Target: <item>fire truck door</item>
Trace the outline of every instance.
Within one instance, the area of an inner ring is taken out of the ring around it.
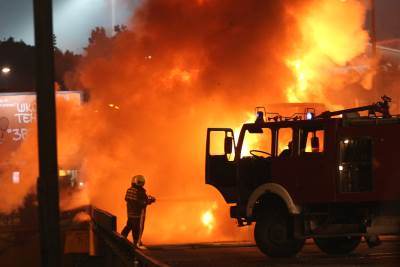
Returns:
[[[298,189],[299,199],[302,203],[306,203],[330,201],[334,198],[334,184],[333,177],[328,166],[329,164],[327,147],[325,143],[326,136],[325,135],[325,130],[321,129],[313,129],[311,130],[304,130],[300,136],[300,144],[298,152],[296,156],[295,165]]]
[[[329,173],[325,173],[327,169],[324,167],[326,163],[325,156],[321,154],[313,153],[308,154],[300,155],[297,163],[298,165],[296,169],[297,173],[297,179],[298,191],[299,199],[304,203],[320,202],[332,200],[334,196],[333,195],[334,189]]]
[[[236,184],[236,165],[234,161],[235,146],[233,130],[228,128],[210,128],[207,130],[206,151],[206,183],[212,185],[217,188],[228,202],[233,201],[236,197],[234,193]]]

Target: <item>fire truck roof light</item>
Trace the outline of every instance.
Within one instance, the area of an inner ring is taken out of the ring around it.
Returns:
[[[255,108],[256,114],[256,121],[254,122],[259,123],[264,122],[264,117],[266,113],[266,111],[265,107],[259,106]]]

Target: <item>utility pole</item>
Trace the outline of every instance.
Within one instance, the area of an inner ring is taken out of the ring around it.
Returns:
[[[53,39],[52,16],[52,0],[34,0],[34,6],[35,45],[36,53],[36,77],[38,141],[39,163],[39,176],[37,186],[37,192],[39,204],[39,223],[41,254],[41,263],[43,267],[61,266],[60,230],[59,223],[59,203],[58,180],[57,146],[56,129],[56,114],[54,84],[54,54]]]
[[[115,31],[116,15],[115,4],[115,0],[111,0],[110,2],[111,8],[111,31],[112,37],[115,33]]]
[[[375,0],[370,0],[371,18],[371,30],[370,34],[372,49],[372,55],[374,59],[377,53],[376,42],[377,41],[376,34],[376,15],[375,10],[376,12],[375,5]]]
[[[376,41],[377,43],[376,32],[376,9],[375,0],[370,0],[371,28],[370,32],[371,46],[371,57],[374,62],[376,62],[377,56],[377,48]],[[376,93],[378,93],[378,84],[377,86],[379,73],[379,68],[378,66],[377,71],[372,79],[372,91]]]

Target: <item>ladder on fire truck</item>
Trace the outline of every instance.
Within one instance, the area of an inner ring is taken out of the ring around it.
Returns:
[[[390,103],[392,99],[385,95],[381,97],[382,101],[377,102],[370,105],[347,109],[340,110],[331,112],[332,111],[326,111],[317,116],[316,115],[316,119],[326,119],[330,118],[334,116],[342,115],[345,116],[346,114],[357,113],[363,111],[368,111],[368,117],[372,117],[377,118],[379,117],[375,114],[377,113],[381,113],[382,114],[382,118],[390,118],[393,116],[390,114],[389,107],[389,103]]]

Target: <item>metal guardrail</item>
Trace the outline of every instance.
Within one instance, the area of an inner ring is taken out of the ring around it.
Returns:
[[[104,210],[94,207],[93,206],[91,217],[93,222],[104,230],[110,232],[116,232],[117,224],[117,220],[116,216]]]
[[[120,234],[116,232],[116,223],[117,217],[103,210],[97,208],[93,208],[92,215],[92,220],[93,228],[98,238],[100,238],[107,249],[102,251],[105,257],[106,265],[115,266],[137,266],[160,267],[167,267],[169,266],[143,253],[142,251],[135,249],[133,243],[128,240]]]

